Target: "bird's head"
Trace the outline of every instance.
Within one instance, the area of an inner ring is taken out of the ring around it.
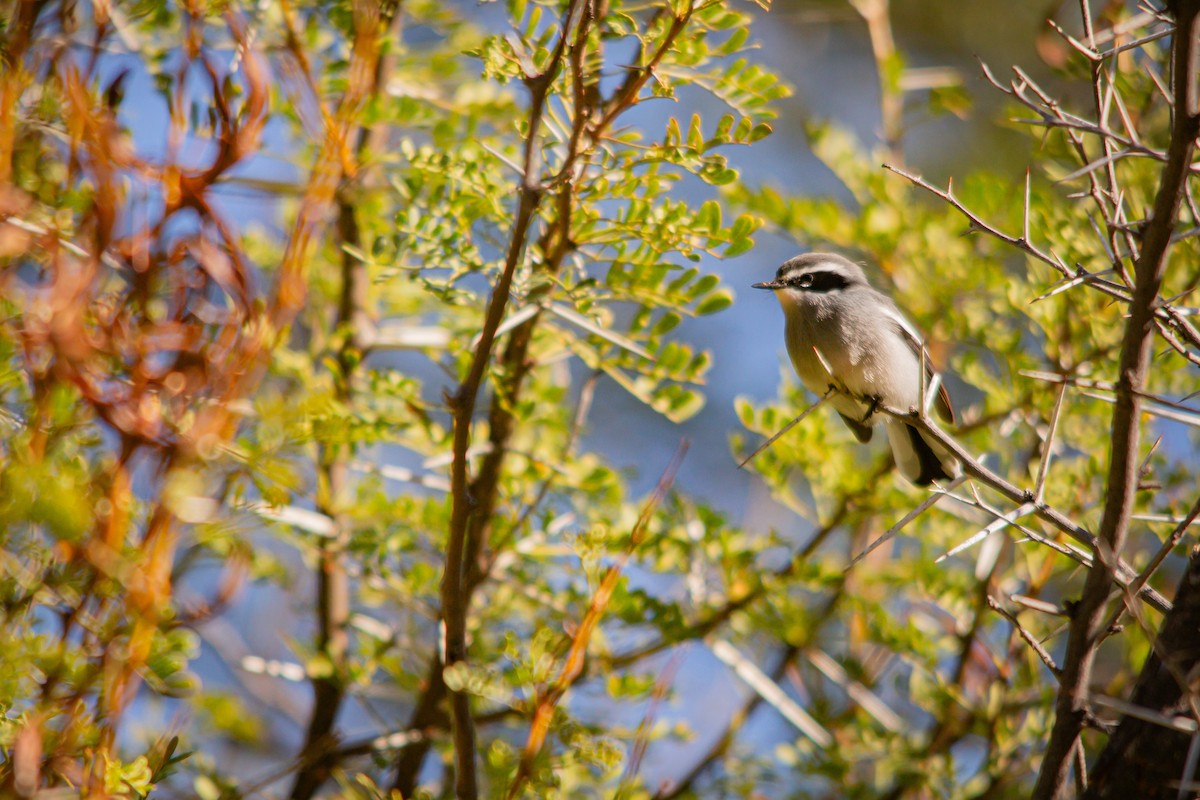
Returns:
[[[861,267],[839,255],[827,253],[810,253],[791,258],[779,267],[774,280],[752,284],[753,288],[772,290],[780,294],[781,301],[786,298],[798,302],[810,302],[818,300],[820,296],[826,296],[858,286],[869,286]]]

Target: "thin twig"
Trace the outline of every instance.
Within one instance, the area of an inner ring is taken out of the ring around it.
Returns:
[[[918,517],[938,502],[956,487],[966,480],[966,476],[961,476],[952,481],[944,490],[933,492],[916,507],[907,513],[904,517],[871,543],[860,553],[853,557],[844,570],[849,571],[876,549],[891,539],[910,522]]]
[[[1042,457],[1035,483],[1034,494],[1034,501],[1039,502],[1043,499],[1045,484],[1053,452],[1055,438],[1066,392],[1065,382],[1060,388],[1051,417],[1048,430],[1042,448]]]
[[[534,763],[543,748],[556,709],[565,694],[583,673],[587,649],[593,633],[604,614],[620,579],[623,569],[644,540],[654,512],[672,486],[689,444],[684,440],[680,444],[630,533],[629,542],[622,554],[606,571],[591,599],[588,609],[580,621],[555,679],[539,691],[528,736],[515,774],[505,796],[511,800],[517,797],[532,775]]]
[[[1036,506],[1032,503],[1025,503],[1009,512],[1000,516],[976,533],[937,558],[934,563],[939,563],[967,549],[991,535],[1013,524],[1018,519],[1032,512]]]
[[[775,442],[803,420],[813,411],[829,399],[836,390],[831,386],[822,397],[811,404],[802,412],[764,442],[749,455],[739,463],[738,468],[741,469],[759,454],[768,448]]]
[[[821,748],[830,748],[833,744],[833,737],[821,724],[805,711],[750,659],[745,656],[728,642],[722,639],[714,639],[709,646],[714,655],[729,667],[755,692],[774,708],[803,735]]]
[[[1038,656],[1052,673],[1057,677],[1061,671],[1049,653],[1036,638],[1023,627],[1015,616],[1004,608],[999,602],[989,595],[987,599],[988,606],[1010,622],[1021,637]]]

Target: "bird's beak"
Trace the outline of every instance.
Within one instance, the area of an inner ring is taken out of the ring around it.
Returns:
[[[752,284],[752,288],[772,290],[783,288],[783,284],[777,281],[771,281],[767,282],[760,282]]]

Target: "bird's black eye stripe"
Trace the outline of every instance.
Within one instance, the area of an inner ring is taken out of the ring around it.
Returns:
[[[787,285],[813,292],[826,292],[844,288],[850,284],[843,275],[829,271],[817,271],[813,272],[805,272],[787,279]]]

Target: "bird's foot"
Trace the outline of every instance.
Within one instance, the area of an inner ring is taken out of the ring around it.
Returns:
[[[881,397],[878,395],[873,395],[866,398],[869,402],[868,408],[861,420],[861,424],[867,424],[876,412],[881,401]]]

